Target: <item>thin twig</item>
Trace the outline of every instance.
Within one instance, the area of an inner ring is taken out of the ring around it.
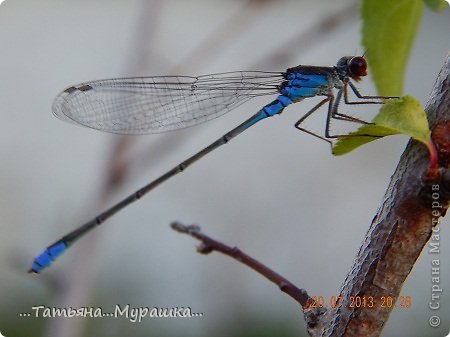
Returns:
[[[246,254],[236,247],[230,247],[223,243],[213,239],[202,233],[200,227],[196,225],[184,225],[178,222],[172,222],[171,227],[178,232],[187,234],[201,241],[201,245],[197,247],[197,251],[202,254],[208,254],[214,251],[220,252],[242,263],[251,268],[275,284],[285,293],[291,297],[300,304],[305,309],[309,304],[310,298],[306,291],[297,287],[289,281],[268,267]]]

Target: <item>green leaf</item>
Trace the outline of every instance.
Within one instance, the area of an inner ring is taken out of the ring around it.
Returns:
[[[448,3],[444,0],[423,0],[423,1],[428,8],[436,12],[439,12],[445,9],[448,5]]]
[[[404,73],[408,57],[415,35],[420,19],[423,8],[423,4],[421,0],[363,0],[361,9],[362,25],[362,42],[367,52],[367,57],[372,77],[376,85],[379,94],[385,96],[400,96],[402,92]]]
[[[430,139],[430,132],[426,115],[419,102],[411,96],[405,96],[399,99],[390,100],[381,108],[379,112],[372,121],[373,124],[364,125],[354,132],[350,133],[348,138],[341,138],[333,145],[332,152],[335,156],[345,154],[364,144],[386,136],[398,134],[404,134],[417,140],[429,147]]]

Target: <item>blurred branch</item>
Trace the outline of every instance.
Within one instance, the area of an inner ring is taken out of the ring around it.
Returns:
[[[202,244],[197,249],[198,252],[205,255],[215,251],[220,252],[240,262],[256,271],[270,281],[276,284],[280,289],[282,291],[294,299],[304,308],[308,305],[310,298],[305,290],[297,288],[296,286],[286,279],[258,261],[246,254],[236,247],[230,247],[225,244],[215,240],[202,233],[199,226],[193,225],[187,226],[177,222],[171,224],[171,228],[181,233],[187,234],[199,240]]]
[[[54,303],[54,307],[86,307],[91,299],[90,293],[94,283],[93,274],[95,263],[95,258],[101,232],[95,231],[79,243],[79,247],[75,252],[75,267],[70,269],[57,284]],[[122,136],[114,139],[110,155],[104,166],[105,170],[103,175],[104,179],[94,202],[89,201],[90,207],[102,208],[110,196],[112,191],[120,187],[126,180],[130,167],[125,158],[132,144],[132,137]],[[132,42],[130,58],[134,59],[128,63],[136,67],[144,67],[149,60],[150,47],[149,32],[157,31],[154,23],[158,23],[158,19],[162,5],[161,0],[142,0],[139,14],[137,31]],[[45,335],[49,337],[81,337],[87,321],[78,317],[70,319],[51,319],[46,327]],[[82,264],[83,268],[77,268],[76,263]]]
[[[270,69],[278,67],[281,64],[291,64],[294,57],[298,57],[299,53],[306,50],[310,51],[316,45],[322,44],[325,37],[343,26],[353,24],[353,20],[358,20],[359,16],[359,0],[352,0],[341,7],[337,10],[333,10],[329,13],[324,13],[313,25],[306,29],[300,29],[298,33],[292,37],[284,41],[280,39],[284,43],[276,46],[272,44],[270,48],[271,52],[252,64],[252,69]],[[192,69],[204,67],[207,63],[216,58],[222,53],[224,49],[245,31],[249,29],[255,22],[262,10],[268,10],[270,5],[279,6],[279,1],[271,0],[247,0],[239,9],[236,14],[209,34],[208,38],[191,52],[178,66],[174,67],[172,73],[176,74],[181,73],[185,73],[187,69],[192,70]],[[297,27],[292,27],[290,29],[294,29]]]
[[[210,62],[219,56],[227,46],[235,40],[237,36],[241,35],[243,31],[247,30],[254,22],[259,11],[269,5],[278,2],[273,0],[247,0],[239,7],[238,11],[221,25],[209,34],[206,40],[196,47],[190,54],[185,57],[181,63],[173,68],[172,73],[176,74],[183,73],[188,69],[190,70],[201,67],[204,67],[206,63]]]
[[[359,1],[355,1],[351,1],[341,7],[336,11],[334,10],[330,13],[325,14],[315,22],[312,26],[305,30],[301,30],[298,34],[283,42],[283,44],[273,48],[273,52],[254,63],[254,69],[270,69],[281,64],[290,64],[294,54],[297,58],[301,51],[311,50],[316,45],[323,44],[324,38],[328,35],[346,25],[353,24],[352,20],[359,20]]]

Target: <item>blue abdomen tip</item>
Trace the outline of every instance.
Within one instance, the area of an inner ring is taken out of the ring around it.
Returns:
[[[38,273],[42,270],[47,267],[59,256],[66,250],[67,246],[63,241],[61,241],[47,248],[40,254],[36,256],[31,267],[28,272],[31,273]]]

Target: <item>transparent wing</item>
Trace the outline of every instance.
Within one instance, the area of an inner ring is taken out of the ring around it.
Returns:
[[[124,134],[134,134],[157,133],[188,127],[213,119],[235,108],[246,101],[256,96],[276,94],[279,85],[283,79],[282,73],[262,72],[229,72],[195,77],[181,76],[139,77],[102,80],[89,82],[70,87],[59,94],[53,103],[52,110],[57,117],[76,124],[108,132]]]

